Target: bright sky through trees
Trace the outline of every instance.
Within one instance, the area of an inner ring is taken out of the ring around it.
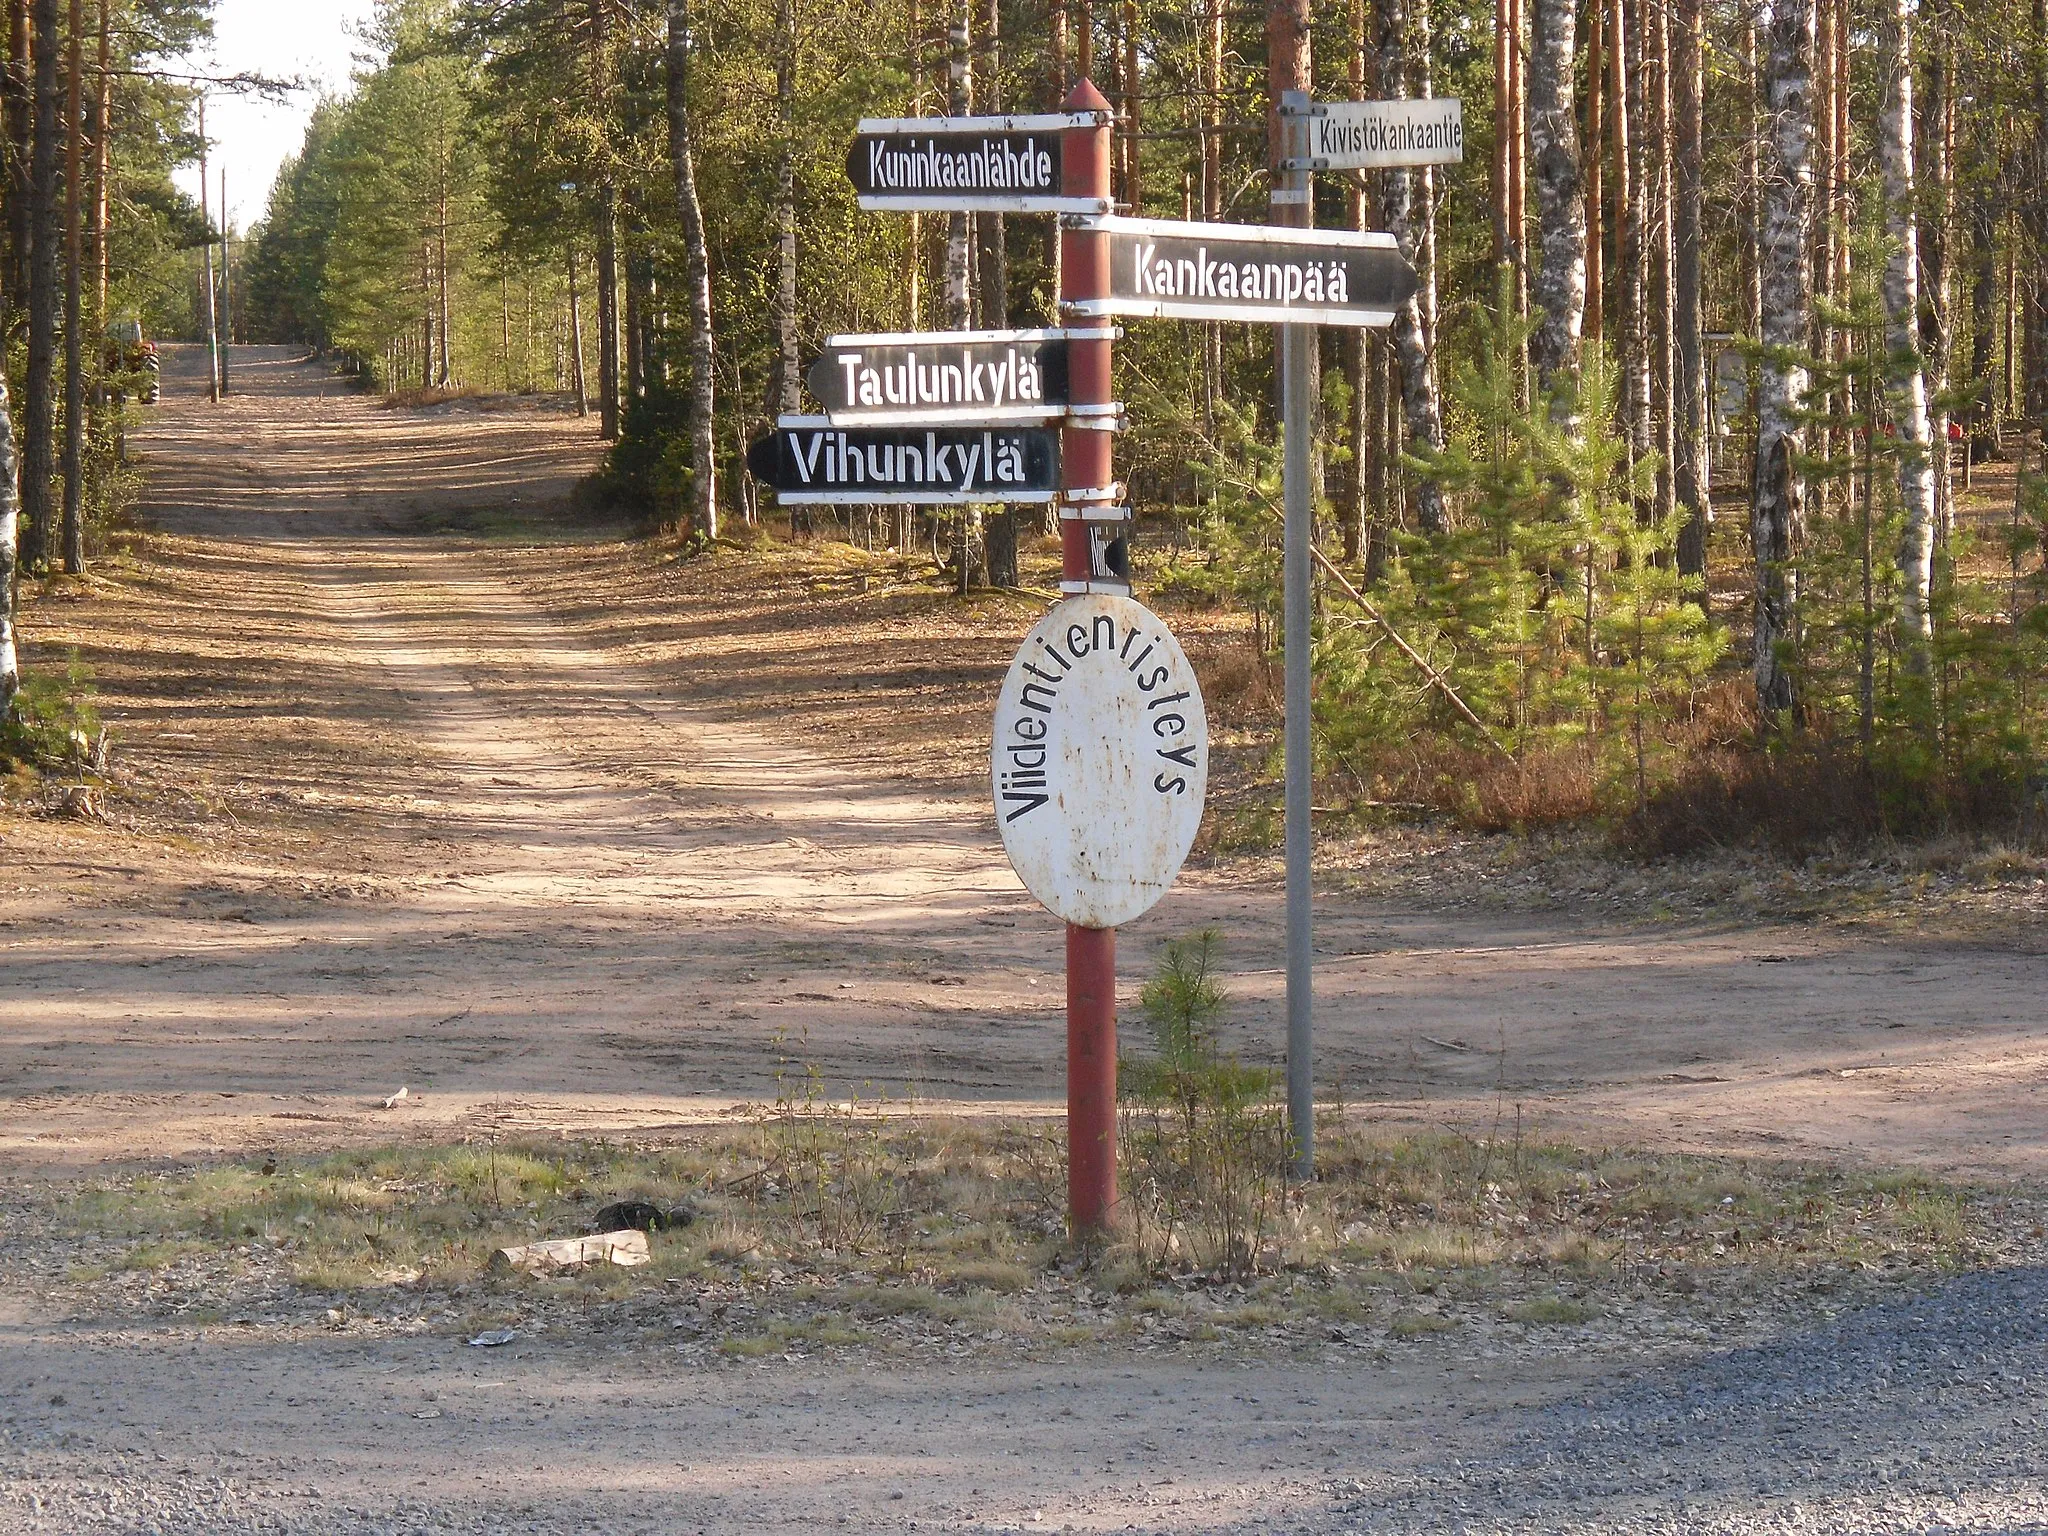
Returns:
[[[302,77],[313,87],[280,104],[222,92],[208,95],[207,132],[215,148],[209,167],[217,189],[220,166],[226,165],[231,222],[239,232],[260,217],[279,163],[299,149],[306,125],[321,91],[338,95],[348,84],[354,54],[363,47],[356,34],[374,10],[371,0],[217,0],[213,51],[189,61],[196,72],[226,75],[245,71],[276,77]],[[188,192],[197,193],[197,165],[181,169],[174,179]]]

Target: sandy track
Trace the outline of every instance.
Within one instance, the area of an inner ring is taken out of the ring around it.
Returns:
[[[113,839],[81,842],[69,864],[32,832],[14,841],[30,883],[0,890],[0,1149],[74,1167],[110,1156],[384,1136],[396,1127],[366,1105],[403,1083],[421,1100],[398,1118],[412,1132],[489,1115],[515,1125],[595,1128],[663,1124],[771,1096],[789,1063],[815,1065],[829,1094],[1052,1107],[1060,1095],[1059,930],[1016,886],[982,805],[843,740],[799,739],[771,691],[705,693],[685,647],[612,643],[563,612],[604,600],[557,552],[600,535],[545,520],[514,536],[479,537],[513,506],[545,514],[595,457],[588,427],[548,410],[383,411],[283,349],[252,349],[218,418],[196,399],[195,361],[172,350],[165,404],[136,439],[150,469],[148,516],[168,534],[179,599],[146,615],[151,655],[103,657],[134,675],[112,712],[124,757],[164,774],[218,772],[278,833],[195,862]],[[1736,931],[1561,911],[1534,916],[1401,909],[1332,895],[1319,915],[1319,1076],[1347,1098],[1411,1120],[1522,1114],[1536,1126],[1717,1148],[1895,1158],[1996,1174],[2043,1172],[2043,935],[1979,947],[1821,927]],[[1239,1005],[1231,1045],[1270,1060],[1282,1030],[1278,891],[1253,873],[1196,873],[1122,939],[1127,998],[1161,937],[1212,922],[1228,933]]]

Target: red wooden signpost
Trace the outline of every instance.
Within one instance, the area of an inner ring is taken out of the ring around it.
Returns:
[[[1069,922],[1066,940],[1068,1057],[1069,1211],[1075,1235],[1103,1233],[1111,1220],[1116,1193],[1116,1017],[1115,930],[1086,928]],[[1110,198],[1110,106],[1091,82],[1082,80],[1062,105],[1065,111],[1100,113],[1094,124],[1063,130],[1062,193],[1071,197]],[[1063,303],[1104,299],[1111,293],[1107,235],[1069,225],[1060,237],[1060,298]],[[1061,484],[1073,502],[1079,492],[1113,502],[1112,432],[1068,426],[1063,430]],[[1069,332],[1069,401],[1075,405],[1111,405],[1114,322],[1099,320],[1100,338]],[[1062,518],[1063,585],[1088,583],[1096,573],[1088,523],[1076,517]]]

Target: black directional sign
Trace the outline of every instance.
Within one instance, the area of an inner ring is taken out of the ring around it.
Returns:
[[[1071,316],[1122,315],[1360,327],[1391,326],[1398,308],[1417,291],[1417,277],[1389,234],[1101,217],[1082,225],[1110,236],[1111,297],[1070,302],[1064,307]]]
[[[1095,124],[1096,113],[862,120],[845,167],[865,209],[1022,212],[1108,212],[1105,200],[1062,195],[1061,130]]]
[[[1065,333],[1059,329],[834,336],[806,374],[808,386],[837,426],[971,421],[979,425],[1042,422],[1059,419],[1066,405],[1067,351]]]
[[[1056,430],[1008,427],[840,428],[822,417],[783,417],[774,431],[750,445],[748,470],[776,491],[782,504],[1045,502],[1052,500],[1059,479],[1060,437]]]

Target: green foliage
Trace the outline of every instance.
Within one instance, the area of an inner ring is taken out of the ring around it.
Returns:
[[[1946,529],[1938,543],[1929,605],[1934,636],[1928,668],[1916,670],[1901,643],[1897,619],[1902,595],[1896,555],[1903,527],[1899,469],[1909,449],[1892,428],[1884,391],[1890,359],[1880,281],[1886,245],[1882,231],[1871,227],[1854,240],[1850,294],[1824,312],[1844,341],[1839,359],[1802,358],[1813,379],[1801,423],[1813,450],[1799,460],[1810,486],[1807,540],[1794,565],[1801,596],[1801,626],[1787,658],[1796,681],[1807,741],[1778,741],[1771,750],[1786,764],[1818,754],[1838,759],[1837,786],[1825,793],[1802,771],[1784,776],[1784,792],[1836,801],[1839,834],[1923,835],[1990,826],[2029,837],[2048,829],[2043,769],[2048,760],[2048,610],[2041,537],[2048,520],[2040,476],[2022,473],[2006,520]]]
[[[73,653],[61,677],[44,673],[24,675],[4,715],[0,717],[0,765],[55,771],[83,772],[92,766],[100,749],[101,722],[95,704],[90,671]]]
[[[1223,941],[1212,927],[1165,944],[1156,970],[1140,995],[1153,1053],[1119,1062],[1119,1088],[1123,1100],[1124,1208],[1140,1251],[1151,1261],[1192,1263],[1241,1274],[1255,1265],[1266,1233],[1276,1221],[1287,1142],[1284,1116],[1276,1098],[1279,1077],[1269,1069],[1246,1066],[1218,1049],[1216,1033],[1228,1006],[1215,974]]]
[[[1501,807],[1480,800],[1490,785],[1471,773],[1472,757],[1503,746],[1524,777],[1532,763],[1565,755],[1580,758],[1599,805],[1639,802],[1671,768],[1675,731],[1724,646],[1695,603],[1700,584],[1677,574],[1673,557],[1681,521],[1647,516],[1658,467],[1654,459],[1632,462],[1614,429],[1615,373],[1596,351],[1568,390],[1521,405],[1516,367],[1530,327],[1515,317],[1504,289],[1483,321],[1487,337],[1473,361],[1454,367],[1447,387],[1467,426],[1439,453],[1417,456],[1413,467],[1439,479],[1456,510],[1456,524],[1441,536],[1402,535],[1374,601],[1386,618],[1485,724],[1489,743],[1386,637],[1385,630],[1331,596],[1317,636],[1317,746],[1326,766],[1344,772],[1367,793],[1394,783],[1483,824],[1501,819]],[[1524,784],[1519,799],[1540,812]],[[1572,799],[1566,814],[1590,808]]]

